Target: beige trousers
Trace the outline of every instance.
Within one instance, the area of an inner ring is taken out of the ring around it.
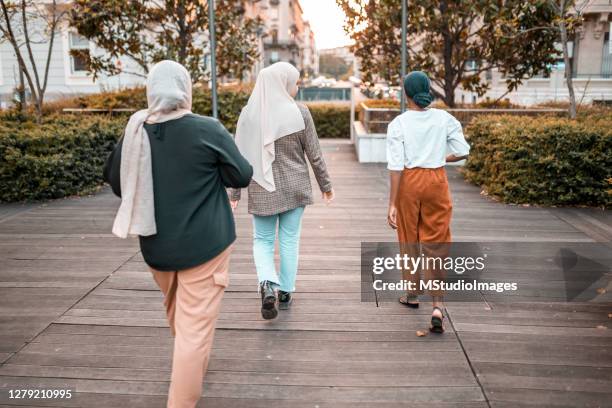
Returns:
[[[211,260],[193,268],[170,272],[151,269],[154,278],[163,293],[169,326],[174,337],[174,345],[171,380],[167,404],[167,408],[192,408],[196,406],[202,393],[202,383],[208,364],[213,341],[215,327],[224,291],[228,284],[229,262],[232,246],[230,246]]]

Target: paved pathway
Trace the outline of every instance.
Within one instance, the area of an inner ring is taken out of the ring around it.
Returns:
[[[329,208],[320,202],[307,209],[304,221],[298,291],[294,308],[270,323],[260,320],[250,244],[251,224],[243,202],[237,215],[239,237],[232,260],[231,285],[225,296],[203,399],[205,407],[382,407],[462,407],[609,406],[612,399],[612,332],[609,328],[612,303],[584,304],[525,303],[520,306],[483,301],[449,304],[448,332],[442,336],[415,337],[415,331],[427,327],[429,310],[409,311],[392,302],[380,306],[360,302],[360,241],[394,240],[394,234],[385,225],[387,182],[383,165],[358,165],[351,146],[342,141],[324,141],[325,154],[337,192],[337,202]],[[109,235],[118,200],[105,190],[94,197],[62,200],[43,205],[0,206],[0,406],[125,407],[163,407],[168,384],[172,340],[165,322],[161,296],[153,282],[134,240],[122,241]],[[455,206],[453,229],[455,241],[611,242],[612,218],[609,212],[590,210],[552,210],[501,205],[479,195],[479,189],[464,182],[455,170],[449,171]],[[71,400],[10,401],[6,388],[71,388],[77,391]]]

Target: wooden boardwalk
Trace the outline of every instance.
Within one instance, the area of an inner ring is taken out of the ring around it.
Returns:
[[[417,338],[415,331],[427,328],[430,310],[427,306],[412,312],[395,303],[373,304],[360,302],[360,242],[394,240],[394,233],[386,226],[387,186],[385,166],[357,164],[351,145],[338,141],[324,141],[324,150],[338,197],[330,208],[319,202],[305,211],[300,266],[294,307],[270,323],[260,319],[251,249],[251,221],[243,201],[236,216],[239,236],[231,263],[231,284],[225,296],[202,402],[206,408],[311,407],[357,408],[364,407],[597,407],[612,406],[612,332],[609,328],[612,303],[585,304],[563,303],[490,304],[485,301],[448,304],[447,334]],[[142,259],[135,240],[122,241],[109,234],[118,201],[106,190],[91,198],[61,200],[43,205],[0,207],[0,406],[109,407],[163,407],[167,393],[172,343],[162,307],[162,299]],[[449,171],[455,206],[453,229],[455,241],[540,241],[611,242],[612,220],[608,212],[592,210],[554,210],[501,205],[479,195],[479,189],[464,182],[455,170]],[[71,388],[75,394],[71,400],[9,400],[8,388]]]

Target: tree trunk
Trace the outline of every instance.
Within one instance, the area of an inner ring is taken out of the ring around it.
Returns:
[[[40,124],[42,123],[43,115],[43,99],[41,98],[36,98],[35,101],[36,117],[36,121],[39,125]]]
[[[454,108],[455,106],[455,90],[451,87],[447,86],[445,90],[445,96],[444,100],[446,105],[450,108]]]
[[[452,64],[453,48],[453,43],[448,28],[445,28],[442,33],[443,41],[444,83],[444,99],[445,103],[449,108],[453,108],[455,105],[455,89],[453,85],[454,75]],[[442,16],[446,15],[447,13],[448,6],[446,1],[440,1],[440,11]]]
[[[187,35],[186,20],[186,10],[184,1],[179,1],[176,10],[176,14],[178,30],[178,40],[179,44],[178,49],[178,62],[184,65],[186,64],[187,52],[187,43],[189,39]]]
[[[565,22],[562,18],[559,23],[559,26],[563,51],[563,56],[565,68],[565,77],[569,95],[569,112],[570,118],[575,119],[576,117],[576,101],[574,89],[573,85],[572,72],[572,68],[570,62],[568,47],[568,41],[567,30]]]
[[[21,65],[19,65],[19,84],[17,90],[18,95],[19,99],[19,106],[21,113],[25,115],[27,112],[27,107],[26,92],[24,74]]]

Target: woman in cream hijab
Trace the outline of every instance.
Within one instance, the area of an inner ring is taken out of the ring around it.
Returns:
[[[253,215],[254,237],[253,248],[262,301],[261,312],[264,319],[271,319],[277,316],[277,290],[279,309],[287,309],[292,301],[298,266],[298,256],[301,221],[305,206],[313,203],[312,189],[307,162],[311,165],[324,199],[329,203],[333,200],[334,194],[311,115],[307,107],[296,103],[294,99],[298,89],[299,72],[292,64],[279,62],[260,71],[253,91],[239,118],[236,135],[236,143],[240,151],[253,166],[253,178],[248,188],[248,212]],[[277,223],[280,252],[280,274],[276,273],[274,257]],[[237,208],[241,190],[235,189],[231,192],[232,208]]]
[[[175,339],[168,407],[195,407],[201,395],[202,383],[211,350],[215,324],[224,291],[228,284],[229,258],[232,244],[236,237],[233,216],[225,187],[246,187],[250,181],[252,168],[239,152],[230,134],[217,120],[191,113],[192,86],[188,70],[174,61],[162,61],[152,68],[147,79],[147,108],[132,115],[122,138],[107,161],[104,176],[122,200],[113,226],[113,233],[122,238],[132,235],[138,236],[143,257],[163,294],[170,328]]]

